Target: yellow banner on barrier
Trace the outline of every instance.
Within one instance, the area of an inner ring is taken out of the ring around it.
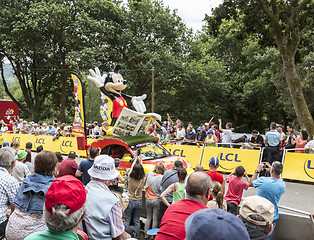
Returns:
[[[299,153],[287,152],[285,155],[284,167],[283,169],[282,178],[297,180],[305,181],[314,182],[314,154]]]
[[[237,166],[242,165],[246,170],[248,174],[253,174],[255,171],[259,160],[260,152],[257,150],[243,149],[227,148],[217,147],[205,147],[203,155],[201,165],[206,169],[210,169],[208,164],[211,157],[218,157],[220,164],[218,171],[225,172],[232,172]],[[200,160],[202,149],[202,147],[183,145],[174,145],[168,144],[163,146],[173,154],[183,158],[191,163],[194,169],[196,165],[200,164]]]
[[[77,145],[77,141],[75,137],[60,137],[60,138],[55,140],[52,144],[51,151],[56,152],[61,152],[61,154],[63,154],[67,155],[70,151],[75,151],[77,155],[79,151],[78,152]]]
[[[37,147],[41,145],[42,147],[43,145],[43,150],[51,151],[51,145],[52,147],[53,138],[52,136],[40,135],[30,135],[28,141],[32,143],[32,151],[36,151]]]
[[[9,134],[7,133],[2,133],[3,142],[6,142],[6,139]]]
[[[9,142],[10,145],[13,141],[19,141],[20,143],[20,149],[24,149],[25,147],[26,142],[28,141],[29,135],[27,134],[7,134],[6,138],[5,139],[6,142]]]

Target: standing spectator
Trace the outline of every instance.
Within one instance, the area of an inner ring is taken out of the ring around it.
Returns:
[[[203,166],[198,164],[195,168],[195,171],[193,172],[204,172],[204,170]]]
[[[94,163],[94,159],[99,155],[101,150],[99,148],[91,147],[89,150],[89,158],[88,156],[87,160],[83,160],[79,165],[76,171],[75,176],[77,177],[81,177],[83,174],[83,185],[86,186],[90,181],[90,177],[88,173],[88,170],[92,167]]]
[[[127,195],[129,199],[129,203],[125,211],[124,212],[127,217],[125,224],[126,228],[130,226],[131,222],[132,221],[136,230],[136,236],[139,240],[140,236],[140,216],[142,209],[142,192],[144,184],[146,179],[144,170],[142,164],[142,157],[140,156],[135,158],[133,162],[129,173],[128,186],[128,193]]]
[[[195,145],[195,142],[194,144],[196,135],[193,131],[192,133],[193,128],[190,126],[188,126],[187,129],[186,134],[183,141],[183,144],[190,145]]]
[[[314,137],[313,135],[313,140],[309,141],[305,146],[304,148],[309,150],[309,154],[314,154]]]
[[[181,121],[179,124],[178,122],[176,133],[176,139],[175,137],[176,144],[181,145],[184,139],[185,135],[186,135],[185,130],[183,127],[183,125]]]
[[[212,129],[210,129],[207,134],[206,138],[205,139],[205,144],[210,147],[215,147],[219,146],[217,144],[218,140]]]
[[[17,153],[20,149],[20,142],[18,141],[13,141],[11,144],[11,146],[16,152]]]
[[[257,130],[253,130],[251,134],[252,134],[252,136],[249,142],[249,145],[254,148],[259,148],[264,147],[264,140],[262,136],[261,136]]]
[[[160,138],[161,144],[166,144],[170,142],[169,139],[169,135],[167,131],[168,130],[163,129],[162,132],[162,134]]]
[[[210,127],[209,123],[205,123],[203,126],[203,129],[206,134],[207,135],[210,128]]]
[[[30,175],[25,178],[20,187],[17,194],[14,199],[15,211],[11,215],[8,222],[6,230],[6,240],[22,240],[29,235],[35,232],[40,232],[46,230],[47,228],[44,222],[43,215],[43,209],[46,193],[54,178],[55,169],[57,161],[55,154],[49,151],[44,151],[36,156],[35,165],[35,173]]]
[[[203,209],[194,213],[187,218],[185,225],[186,236],[186,240],[210,240],[214,239],[225,240],[250,240],[249,236],[245,226],[239,218],[227,212],[220,209]]]
[[[178,160],[177,160],[174,162],[173,169],[165,171],[161,181],[161,192],[163,192],[171,185],[179,181],[177,173],[177,169],[183,167],[183,165],[182,161]],[[173,201],[173,194],[174,193],[170,192],[165,197],[167,201],[171,205]],[[162,217],[167,208],[167,207],[162,201],[161,204],[161,211],[160,209],[161,214],[160,216]]]
[[[185,168],[181,167],[181,168],[176,168],[179,181],[179,182],[171,184],[161,195],[160,198],[164,204],[168,207],[170,206],[169,202],[167,201],[165,197],[166,197],[168,193],[173,192],[173,203],[177,202],[183,199],[185,194],[184,195],[185,189],[185,185],[186,187],[185,181],[187,174],[187,172]]]
[[[92,132],[92,136],[93,138],[97,138],[99,137],[101,133],[100,129],[98,125],[98,122],[96,121],[94,121],[93,126]]]
[[[227,203],[227,211],[235,215],[237,214],[237,208],[240,203],[244,189],[248,191],[250,181],[247,174],[245,170],[242,166],[238,166],[228,177],[226,180],[227,183],[229,183],[228,190],[226,194],[225,199]],[[245,176],[247,180],[247,182],[245,182],[241,180],[243,176]]]
[[[160,127],[163,132],[165,130],[168,134],[169,130],[169,126],[168,128],[167,124],[168,126],[167,121],[163,121],[162,124],[162,126]]]
[[[13,170],[12,175],[19,183],[23,183],[22,182],[26,176],[27,177],[31,173],[26,165],[23,163],[26,158],[27,154],[28,153],[24,150],[21,150],[17,152],[17,160],[15,164],[15,166]]]
[[[199,126],[197,129],[197,132],[195,140],[196,143],[199,147],[199,145],[204,143],[206,137],[206,133],[203,131],[203,127]]]
[[[14,124],[16,121],[15,119],[15,121],[12,120],[10,120],[9,123],[8,125],[7,123],[8,133],[14,133],[14,127],[15,129]]]
[[[258,188],[258,190],[257,195],[265,198],[272,202],[275,208],[275,210],[273,222],[273,229],[275,229],[276,223],[279,217],[278,208],[278,204],[282,195],[285,191],[286,185],[286,183],[279,179],[283,169],[283,165],[280,162],[276,161],[271,164],[267,163],[266,162],[267,169],[270,173],[270,177],[261,177],[257,178],[259,173],[263,169],[263,165],[258,163],[257,168],[257,169],[253,175],[250,182],[250,186],[253,186],[254,188]],[[271,234],[271,238],[272,240],[272,236]]]
[[[219,159],[216,157],[212,157],[209,162],[209,170],[205,172],[211,179],[214,182],[219,182],[221,185],[221,190],[224,195],[225,192],[225,181],[223,175],[221,173],[217,172],[217,170],[219,166]],[[211,194],[209,200],[212,200],[213,198],[213,197]]]
[[[286,129],[288,132],[288,138],[286,142],[287,143],[285,147],[285,149],[293,149],[295,148],[295,144],[292,143],[292,140],[295,138],[297,138],[297,134],[295,132],[293,128],[294,128],[292,124],[288,124],[286,128]],[[294,150],[292,151],[288,151],[290,152],[294,152]]]
[[[186,187],[187,198],[173,204],[168,208],[163,217],[161,222],[160,229],[157,234],[155,240],[172,240],[185,239],[186,235],[184,227],[186,219],[193,213],[199,210],[208,208],[206,206],[208,199],[211,192],[211,179],[205,173],[201,172],[196,172],[191,174],[188,178],[187,182]]]
[[[213,199],[211,200],[207,203],[207,207],[213,209],[219,208],[225,210],[227,210],[227,205],[224,199],[224,196],[221,190],[221,184],[218,182],[213,182],[213,186],[212,193]]]
[[[31,162],[32,158],[31,160],[31,152],[27,152],[26,158],[25,159],[23,163],[27,166],[31,174],[35,173],[34,172],[34,166]]]
[[[232,123],[228,122],[226,123],[225,128],[227,129],[223,129],[222,126],[222,121],[219,117],[218,121],[219,123],[219,131],[223,133],[222,142],[223,143],[231,143],[232,139],[232,132],[231,127],[232,129]],[[226,147],[230,147],[230,145],[223,145]]]
[[[86,210],[86,191],[80,181],[74,177],[68,175],[54,180],[48,190],[46,194],[45,205],[43,212],[44,220],[48,228],[48,230],[42,232],[31,234],[24,240],[54,239],[55,240],[77,240],[79,239],[76,233],[79,224],[84,217]]]
[[[30,133],[29,132],[29,127],[27,125],[27,121],[23,121],[22,124],[19,129],[19,133],[26,134]]]
[[[4,147],[0,149],[0,190],[1,194],[0,201],[0,238],[4,237],[5,233],[5,229],[8,221],[7,216],[7,212],[9,205],[11,208],[11,212],[13,212],[16,206],[13,204],[13,200],[19,188],[19,184],[17,180],[13,177],[10,174],[15,165],[15,152],[12,148],[8,147]]]
[[[145,237],[148,237],[147,232],[150,228],[151,224],[153,229],[158,227],[158,219],[160,211],[160,189],[162,178],[163,175],[166,169],[163,163],[158,163],[155,166],[154,170],[147,173],[146,176],[145,190],[146,190],[145,196],[146,200],[146,206],[147,216],[145,224]]]
[[[221,143],[221,135],[218,129],[218,126],[216,124],[212,123],[211,128],[214,132],[215,136],[217,137],[218,143]]]
[[[276,131],[276,125],[273,121],[270,126],[271,131],[267,132],[265,136],[265,144],[269,145],[268,146],[268,161],[271,165],[274,161],[279,161],[281,162],[280,150],[281,138],[280,134]]]
[[[268,234],[272,231],[272,223],[274,215],[274,205],[270,201],[265,198],[258,196],[250,196],[243,199],[243,203],[239,213],[240,218],[246,227],[249,234],[251,240],[269,240]]]
[[[112,193],[108,187],[119,174],[115,167],[114,160],[113,158],[107,155],[100,155],[95,158],[93,166],[88,170],[91,180],[86,186],[87,194],[87,209],[85,219],[88,237],[90,239],[122,239],[125,234],[122,219],[122,212],[119,199],[116,195]]]
[[[195,135],[196,133],[196,132],[194,128],[193,127],[193,122],[190,121],[188,124],[188,127],[191,127],[192,130],[191,130]]]
[[[59,173],[59,177],[61,177],[67,175],[71,175],[75,177],[75,174],[78,167],[78,165],[75,160],[76,158],[76,153],[73,151],[72,151],[68,154],[68,158],[64,160],[60,163]]]
[[[300,137],[299,137],[292,139],[291,143],[296,145],[295,146],[296,149],[301,148],[301,149],[304,148],[307,143],[308,135],[307,131],[303,130],[302,130],[300,134]],[[304,153],[304,150],[295,150],[296,153]]]
[[[281,148],[280,152],[283,152],[285,145],[286,135],[283,131],[283,126],[280,124],[276,124],[277,131],[279,132],[282,139]]]
[[[34,123],[30,131],[30,134],[38,135],[39,134],[39,130],[38,125],[37,123]]]
[[[50,124],[49,122],[48,130],[47,131],[48,135],[53,136],[54,135],[56,130],[51,122]]]

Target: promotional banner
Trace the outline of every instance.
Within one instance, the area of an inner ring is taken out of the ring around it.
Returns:
[[[77,74],[72,72],[71,77],[73,81],[74,86],[75,106],[75,113],[73,125],[72,127],[72,131],[73,135],[78,136],[84,136],[85,138],[85,123],[84,104],[84,99],[83,88],[81,80]]]
[[[6,142],[9,142],[10,146],[13,141],[17,141],[20,142],[20,149],[24,149],[25,147],[26,142],[28,141],[29,135],[27,134],[7,134],[6,138],[5,139]]]
[[[32,144],[32,151],[36,151],[37,147],[41,145],[42,147],[43,145],[43,150],[47,150],[50,151],[51,149],[52,144],[53,140],[53,136],[37,135],[29,135],[28,143],[29,142],[33,143]]]
[[[13,101],[9,100],[0,100],[0,120],[3,120],[7,125],[11,119],[13,119],[11,120],[17,119],[19,113],[19,109],[18,107]]]
[[[61,152],[61,154],[68,155],[70,151],[75,151],[77,156],[79,152],[79,151],[77,147],[77,141],[75,137],[60,137],[60,138],[54,141],[53,142],[52,146],[51,151],[56,152]]]
[[[168,144],[163,146],[173,154],[183,158],[191,163],[194,169],[196,165],[201,164],[205,169],[209,169],[209,160],[213,157],[218,157],[220,164],[218,171],[225,172],[232,172],[237,166],[242,165],[246,170],[248,174],[253,174],[256,169],[257,165],[259,161],[260,151],[256,150],[240,149],[231,148],[213,147],[205,147],[201,163],[200,159],[202,147],[183,145],[174,145]]]
[[[314,182],[314,154],[300,153],[287,152],[285,155],[284,165],[283,169],[282,178],[288,179],[299,180]]]

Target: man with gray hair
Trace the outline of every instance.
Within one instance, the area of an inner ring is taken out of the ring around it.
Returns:
[[[113,180],[117,178],[119,173],[115,167],[114,159],[107,155],[98,155],[95,159],[92,167],[87,171],[91,178],[91,181],[87,184],[86,189],[88,190],[87,199],[87,210],[85,218],[87,233],[89,239],[126,239],[130,236],[124,232],[124,226],[122,220],[122,212],[119,198],[115,194],[111,192],[108,186],[111,185]]]
[[[267,163],[257,165],[257,169],[253,175],[250,181],[250,186],[258,189],[257,195],[263,197],[267,199],[274,205],[275,211],[273,221],[273,229],[275,229],[277,219],[279,219],[278,204],[282,195],[285,191],[286,185],[280,178],[280,176],[283,170],[283,166],[280,162],[276,161],[271,164]],[[263,168],[270,172],[270,177],[261,177],[257,178],[259,174]],[[273,237],[273,231],[270,235],[271,240]]]
[[[15,165],[15,149],[8,147],[0,148],[0,194],[0,238],[4,236],[6,226],[8,221],[7,214],[7,210],[10,205],[12,212],[15,207],[13,203],[14,198],[19,188],[19,184],[17,180],[13,177],[10,174]]]
[[[187,198],[179,201],[169,206],[162,219],[161,225],[156,237],[155,240],[170,240],[185,239],[186,235],[184,225],[185,227],[185,220],[193,213],[199,210],[207,208],[206,204],[207,204],[209,196],[211,193],[212,183],[210,177],[206,174],[202,172],[195,172],[190,175],[187,181],[186,188]]]
[[[44,239],[67,240],[79,240],[79,239],[76,233],[78,229],[79,224],[84,217],[86,210],[86,198],[87,192],[80,181],[71,175],[67,175],[62,177],[58,178],[53,181],[46,194],[45,205],[43,213],[48,230],[41,232],[32,234],[25,238],[25,240],[40,240]]]

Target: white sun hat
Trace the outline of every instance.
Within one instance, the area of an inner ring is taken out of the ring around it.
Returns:
[[[113,158],[107,155],[100,155],[95,158],[93,166],[88,170],[88,173],[91,177],[96,178],[102,180],[112,180],[116,178],[118,176],[119,172],[119,171],[116,170],[114,160]]]

